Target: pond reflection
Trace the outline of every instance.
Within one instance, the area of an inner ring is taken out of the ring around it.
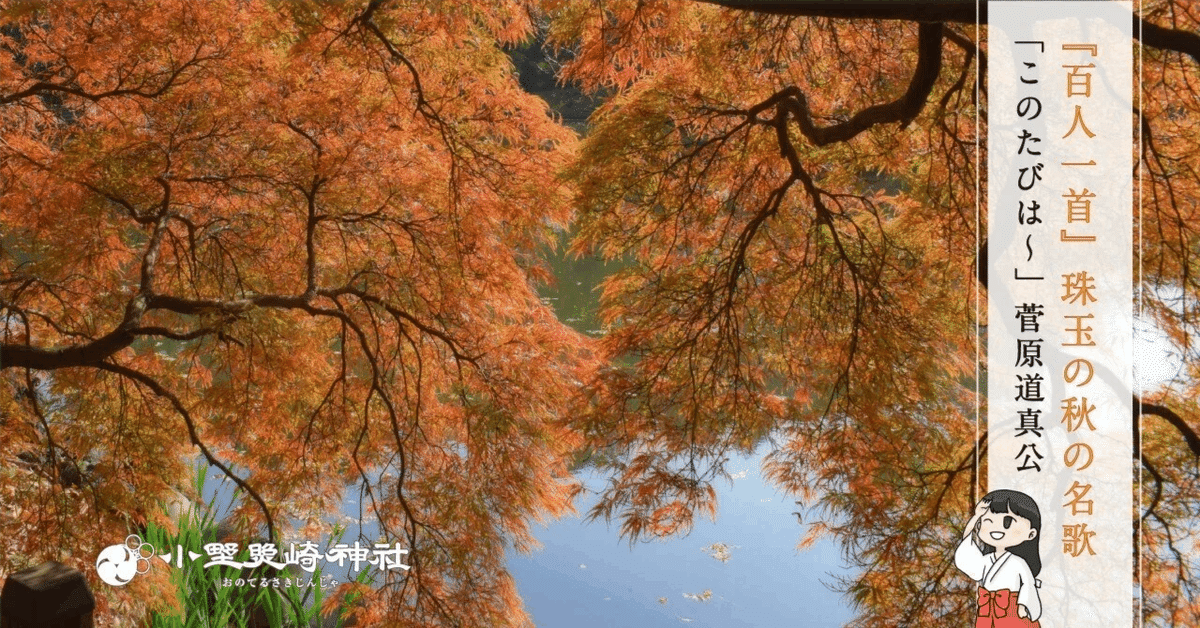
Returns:
[[[735,480],[718,484],[719,511],[716,523],[700,518],[689,536],[630,545],[619,539],[615,528],[602,521],[585,523],[582,517],[565,518],[535,531],[544,548],[527,556],[515,555],[508,563],[527,607],[539,628],[684,625],[710,628],[792,626],[832,627],[844,625],[852,616],[841,595],[823,584],[849,574],[835,546],[825,540],[802,552],[795,547],[806,529],[798,523],[796,504],[765,483],[759,472],[761,456],[730,460]],[[601,480],[584,472],[582,478],[592,489],[601,487]],[[592,501],[585,497],[576,506],[585,513]]]

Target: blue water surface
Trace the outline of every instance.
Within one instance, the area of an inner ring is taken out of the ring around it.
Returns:
[[[619,523],[587,522],[580,516],[561,519],[535,531],[543,547],[529,555],[516,555],[508,562],[527,608],[540,628],[560,628],[684,626],[695,628],[782,627],[832,627],[844,625],[852,615],[842,595],[825,586],[839,575],[849,575],[836,546],[825,540],[802,552],[796,546],[806,529],[794,513],[800,507],[764,482],[759,472],[759,458],[734,459],[728,467],[737,479],[718,485],[719,510],[716,522],[701,518],[688,536],[631,545],[618,537]],[[582,514],[596,501],[591,494],[577,504]],[[727,547],[727,561],[718,560],[714,545]],[[598,477],[583,477],[592,488],[601,486]]]

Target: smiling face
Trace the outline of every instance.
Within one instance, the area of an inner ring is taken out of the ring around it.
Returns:
[[[996,513],[987,510],[981,519],[978,535],[983,542],[994,547],[998,554],[1036,537],[1037,531],[1028,519],[1010,512]]]

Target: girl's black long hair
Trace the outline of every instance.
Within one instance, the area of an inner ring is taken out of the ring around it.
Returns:
[[[1028,520],[1032,528],[1038,531],[1037,536],[1007,550],[1024,559],[1035,577],[1039,574],[1041,567],[1039,544],[1041,536],[1041,516],[1037,505],[1033,499],[1027,495],[1018,491],[1002,489],[988,493],[983,499],[988,505],[991,512],[996,514],[1011,513]],[[988,544],[986,540],[981,538],[984,545],[983,554],[995,553],[995,548]]]

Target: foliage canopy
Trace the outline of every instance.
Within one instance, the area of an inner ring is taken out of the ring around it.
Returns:
[[[506,550],[531,548],[530,522],[568,512],[576,486],[567,464],[581,450],[599,451],[611,480],[592,516],[618,518],[630,539],[675,533],[717,507],[713,485],[728,457],[771,440],[767,471],[782,488],[825,510],[805,539],[834,535],[861,573],[845,585],[864,625],[959,626],[972,600],[951,572],[950,556],[977,490],[975,407],[976,169],[987,86],[978,90],[975,18],[954,1],[874,3],[889,8],[830,9],[831,3],[567,2],[179,3],[0,2],[0,499],[0,573],[52,556],[85,565],[114,533],[153,515],[152,505],[184,485],[196,451],[243,488],[242,516],[273,538],[316,531],[357,484],[386,535],[410,548],[412,571],[365,593],[364,621],[418,626],[529,625],[504,562]],[[1142,2],[1144,65],[1138,171],[1145,199],[1139,281],[1154,319],[1181,351],[1185,370],[1139,405],[1148,501],[1139,513],[1146,618],[1152,625],[1194,625],[1200,617],[1189,545],[1198,522],[1196,293],[1200,289],[1196,93],[1200,16],[1186,2]],[[624,261],[602,290],[603,337],[594,341],[557,320],[537,291],[550,278],[546,254],[568,228],[577,232],[571,251]],[[560,75],[603,100],[582,141],[519,84],[505,51],[538,33],[559,49]],[[166,579],[146,579],[100,598],[105,618],[133,617]]]

